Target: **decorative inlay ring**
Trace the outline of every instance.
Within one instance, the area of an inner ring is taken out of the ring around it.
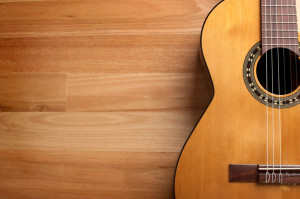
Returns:
[[[256,67],[255,66],[262,52],[261,42],[257,42],[251,49],[248,53],[244,62],[243,71],[244,81],[246,85],[247,88],[253,97],[261,103],[270,107],[278,108],[282,109],[285,108],[289,108],[298,105],[300,102],[300,90],[290,95],[280,96],[280,99],[279,97],[275,95],[271,95],[261,88],[255,77],[255,71]]]

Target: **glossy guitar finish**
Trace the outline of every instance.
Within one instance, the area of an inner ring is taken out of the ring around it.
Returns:
[[[280,185],[263,185],[256,183],[229,183],[228,168],[229,164],[266,164],[266,136],[266,126],[267,110],[266,106],[256,100],[248,91],[243,79],[243,63],[248,52],[255,44],[261,40],[260,0],[225,0],[215,7],[206,20],[202,33],[201,40],[202,52],[209,70],[214,87],[214,96],[212,101],[205,113],[195,128],[183,149],[177,165],[174,188],[175,187],[175,199],[252,199],[293,199],[300,198],[300,186]],[[281,110],[280,116],[281,120],[282,142],[282,164],[293,165],[300,165],[300,104],[293,107]],[[279,152],[278,109],[274,109],[275,132],[275,164],[279,164]],[[269,164],[273,163],[272,152],[273,148],[272,141],[272,133],[269,132]],[[269,128],[272,129],[272,109],[268,107],[269,115]]]

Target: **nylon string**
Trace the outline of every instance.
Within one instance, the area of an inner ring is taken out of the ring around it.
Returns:
[[[278,120],[278,127],[279,133],[280,155],[280,167],[279,178],[279,182],[282,182],[282,178],[281,161],[281,106],[280,108],[281,104],[280,104],[281,99],[280,76],[280,67],[278,47],[277,45],[277,50],[278,66],[278,86],[279,98],[278,105],[279,103]],[[276,18],[277,38],[277,43],[278,45],[278,36],[279,38],[278,29],[278,21],[277,8],[276,10]],[[281,14],[283,14],[283,12],[282,0],[281,0],[281,4],[280,11],[281,9]],[[281,20],[282,29],[283,31],[283,15],[282,16],[282,22]],[[285,69],[285,64],[284,67]],[[282,32],[281,33],[282,35]],[[284,50],[283,51],[284,53]]]
[[[269,156],[269,121],[268,106],[269,108],[268,99],[268,95],[266,92],[266,102],[267,104],[266,109],[267,115],[267,125],[266,129],[267,133],[266,132],[267,136],[267,166],[266,179],[266,183],[268,183],[270,179],[269,170],[269,162],[268,164]],[[266,53],[266,88],[268,91],[268,53]],[[265,26],[267,26],[267,6],[265,6],[265,16],[264,14],[265,20]],[[264,36],[268,37],[268,34],[267,34]],[[271,15],[270,18],[271,20]],[[266,27],[265,29],[267,29]],[[266,31],[265,33],[267,33]],[[272,32],[271,33],[272,35]],[[267,47],[266,48],[267,50]]]
[[[270,3],[270,18],[271,36],[271,61],[272,79],[272,93],[274,93],[274,75],[273,52],[273,26],[271,22],[272,22],[272,0]],[[275,156],[275,150],[274,143],[275,139],[274,132],[274,104],[272,104],[272,108],[271,106],[272,112],[272,134],[273,146],[272,144],[273,150],[273,167],[272,178],[272,182],[276,182],[274,181],[276,180],[274,176],[275,174],[275,168],[274,164]],[[275,103],[274,102],[274,97],[272,94],[272,103]]]

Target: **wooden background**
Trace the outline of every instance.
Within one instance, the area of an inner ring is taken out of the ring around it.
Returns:
[[[209,100],[211,92],[199,63],[198,51],[201,26],[207,14],[219,0],[46,0],[0,0],[0,195],[0,199],[95,199],[173,199],[173,179],[175,166],[181,148]]]

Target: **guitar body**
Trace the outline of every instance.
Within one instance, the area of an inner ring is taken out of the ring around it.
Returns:
[[[214,8],[206,20],[202,31],[201,42],[203,55],[211,76],[214,87],[214,96],[206,111],[189,138],[183,149],[178,162],[175,178],[175,199],[182,199],[295,199],[300,197],[300,186],[282,185],[264,185],[256,183],[229,183],[229,164],[266,164],[267,150],[267,135],[266,131],[267,121],[267,107],[252,96],[246,87],[243,76],[243,65],[247,54],[254,45],[261,40],[260,9],[260,0],[224,0]],[[300,104],[290,108],[282,109],[280,113],[281,123],[281,130],[282,164],[295,165],[300,164]],[[279,152],[280,148],[278,124],[279,112],[277,108],[274,112],[275,135],[274,148],[275,152],[274,164],[279,164]],[[269,164],[273,163],[272,131],[269,131]],[[269,128],[272,129],[272,109],[268,107],[269,123]]]

